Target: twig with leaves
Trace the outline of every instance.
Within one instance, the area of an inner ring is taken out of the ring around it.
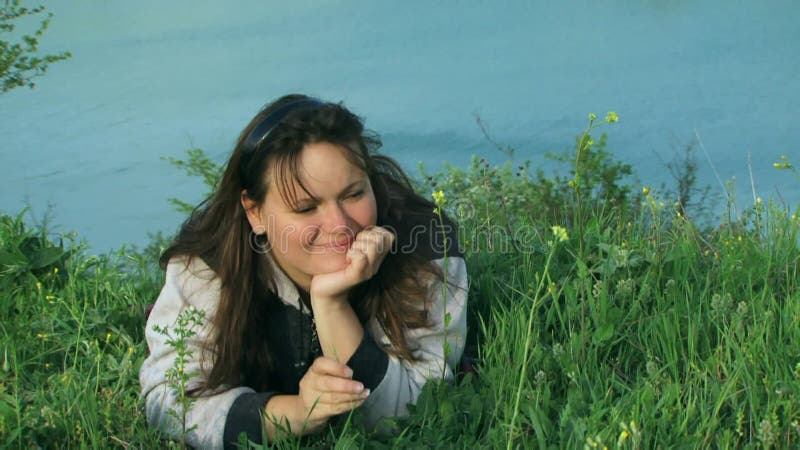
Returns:
[[[28,86],[32,89],[35,85],[33,79],[41,76],[47,71],[49,64],[68,59],[72,56],[70,52],[64,52],[39,56],[39,41],[49,26],[53,14],[47,12],[32,35],[24,34],[20,42],[13,42],[3,39],[3,33],[7,33],[13,36],[16,28],[15,22],[28,17],[36,16],[45,12],[45,6],[39,6],[31,8],[21,6],[21,0],[7,0],[0,5],[0,93],[4,93],[18,87]]]
[[[196,375],[196,371],[190,373],[186,371],[186,367],[192,357],[193,353],[188,344],[189,339],[196,335],[195,328],[202,326],[206,312],[191,306],[183,311],[178,317],[174,327],[170,328],[157,325],[153,326],[154,331],[166,337],[166,343],[177,353],[171,368],[166,371],[167,384],[175,393],[179,410],[171,408],[167,412],[181,423],[181,448],[187,448],[186,441],[187,434],[197,426],[187,427],[187,415],[195,399],[187,393],[189,382],[192,377]]]

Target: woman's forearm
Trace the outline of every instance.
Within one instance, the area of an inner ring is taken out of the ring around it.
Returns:
[[[315,319],[317,332],[322,352],[327,357],[343,363],[347,362],[355,352],[363,338],[364,330],[355,313],[346,299],[318,298],[312,296],[311,301]]]
[[[325,421],[317,423],[310,419],[302,406],[302,402],[298,395],[277,395],[270,398],[265,407],[265,419],[267,436],[271,442],[277,436],[284,435],[290,431],[294,435],[299,436],[316,432],[325,425]]]

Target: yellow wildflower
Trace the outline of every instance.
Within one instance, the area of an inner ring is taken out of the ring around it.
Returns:
[[[619,118],[616,112],[613,111],[609,111],[605,117],[605,121],[610,124],[610,123],[614,123],[619,121]]]
[[[789,169],[793,168],[792,164],[787,159],[786,155],[782,155],[780,156],[781,162],[777,162],[773,163],[773,167],[774,167],[779,170]]]
[[[59,270],[56,266],[53,271],[54,274],[58,274]]]
[[[596,120],[596,116],[597,117],[595,113],[590,113],[589,116],[588,115],[590,121],[592,121]]]
[[[648,186],[644,186],[642,189],[642,192],[644,196],[648,196],[650,192],[650,188]]]
[[[446,200],[444,192],[441,190],[437,191],[433,191],[432,196],[436,205],[440,206],[444,204]]]
[[[551,229],[553,234],[557,239],[559,242],[563,242],[568,240],[569,238],[567,231],[565,228],[557,225],[555,225],[551,227]]]
[[[757,205],[761,205],[762,201],[762,198],[761,197],[757,197],[756,199],[756,203]]]

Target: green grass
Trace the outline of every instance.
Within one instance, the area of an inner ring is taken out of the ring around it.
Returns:
[[[711,227],[694,223],[668,193],[627,184],[626,171],[603,151],[604,138],[588,146],[587,138],[597,125],[590,125],[577,141],[568,176],[530,174],[528,164],[493,167],[477,159],[466,169],[450,168],[421,181],[421,190],[443,190],[448,211],[462,223],[461,244],[466,248],[470,280],[470,342],[477,350],[480,377],[467,376],[455,385],[429,383],[409,418],[395,421],[396,434],[379,436],[359,425],[357,418],[315,437],[282,441],[274,447],[407,448],[795,448],[800,446],[800,224],[796,209],[765,201],[754,204],[739,217],[727,214]],[[106,255],[90,256],[80,244],[48,238],[44,230],[24,227],[21,215],[0,219],[0,359],[0,446],[10,448],[111,448],[118,447],[153,448],[168,445],[145,426],[136,373],[147,352],[143,339],[146,306],[156,298],[163,277],[153,263],[157,250],[122,249]],[[566,227],[570,238],[561,243],[550,229],[554,224]]]

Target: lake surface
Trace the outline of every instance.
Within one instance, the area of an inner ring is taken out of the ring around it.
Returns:
[[[542,164],[544,153],[566,149],[585,125],[588,112],[616,111],[622,120],[609,129],[608,150],[634,167],[642,184],[657,186],[670,180],[664,164],[698,135],[721,180],[735,179],[741,207],[754,203],[747,158],[749,153],[756,196],[781,198],[793,205],[800,203],[800,181],[771,167],[782,153],[800,165],[800,128],[797,124],[800,95],[800,6],[794,1],[668,1],[664,0],[457,2],[320,2],[92,1],[46,2],[55,17],[41,44],[43,52],[72,51],[73,59],[53,65],[34,90],[19,89],[0,96],[0,211],[15,214],[30,204],[32,218],[40,220],[49,209],[55,231],[77,231],[98,252],[147,241],[147,231],[173,232],[183,218],[166,202],[169,196],[197,202],[205,188],[160,158],[168,156],[182,157],[188,148],[201,147],[218,162],[225,159],[242,127],[263,104],[287,92],[301,92],[344,103],[367,120],[367,126],[383,135],[385,151],[415,174],[418,161],[435,170],[445,162],[464,167],[474,153],[500,163],[504,158],[484,137],[474,118],[479,114],[497,142],[516,147],[516,158]],[[704,153],[698,151],[702,183],[722,193]]]

